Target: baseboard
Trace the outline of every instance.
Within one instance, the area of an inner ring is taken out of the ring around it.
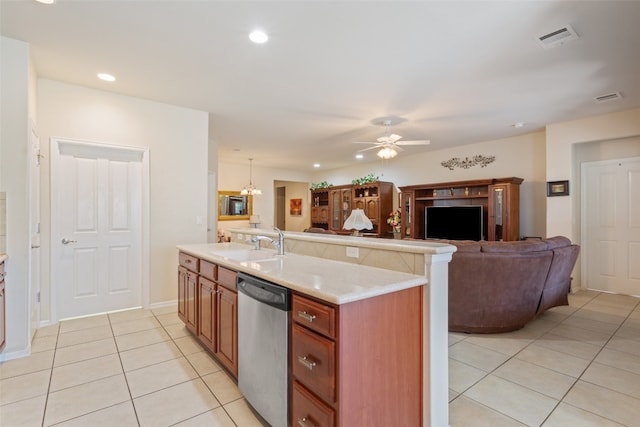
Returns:
[[[178,303],[177,299],[175,300],[167,301],[163,302],[153,303],[149,305],[149,309],[156,309],[175,306],[176,308]]]
[[[8,353],[4,353],[4,352],[0,354],[0,362],[2,362],[14,359],[25,357],[30,355],[30,348],[25,349]]]

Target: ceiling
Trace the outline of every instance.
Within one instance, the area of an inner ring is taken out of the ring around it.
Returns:
[[[502,138],[539,130],[547,124],[640,107],[640,1],[335,1],[144,1],[59,0],[51,6],[28,0],[0,0],[1,35],[29,42],[38,76],[205,111],[210,116],[210,138],[218,144],[220,160],[239,163],[255,157],[253,165],[311,171],[315,162],[324,170],[377,159],[372,149],[359,161],[353,157],[363,146],[352,141],[372,141],[385,134],[382,119],[391,118],[395,124],[390,130],[409,140],[430,139],[430,146],[407,147],[398,158],[419,152]],[[536,38],[570,24],[581,38],[544,50]],[[258,27],[268,32],[270,40],[260,46],[248,41],[248,33]],[[617,92],[623,94],[620,100],[596,103],[594,97]],[[97,72],[109,72],[118,78],[113,84],[96,79]],[[523,128],[511,126],[523,121]]]

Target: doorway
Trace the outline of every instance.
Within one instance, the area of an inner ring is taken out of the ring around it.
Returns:
[[[276,201],[275,205],[276,209],[275,215],[276,221],[276,227],[282,230],[286,230],[286,187],[280,186],[276,188]]]
[[[582,235],[586,237],[582,249],[584,252],[583,275],[586,288],[600,291],[639,296],[640,290],[640,157],[590,162],[582,163]]]
[[[88,315],[116,310],[140,307],[143,302],[143,294],[148,295],[148,267],[145,255],[148,251],[148,242],[143,227],[143,219],[148,213],[148,150],[142,148],[117,146],[65,139],[51,138],[51,206],[52,312],[54,320]]]

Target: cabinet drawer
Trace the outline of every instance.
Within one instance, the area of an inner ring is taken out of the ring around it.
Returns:
[[[293,295],[292,312],[294,321],[322,334],[335,338],[335,310],[333,307],[319,303],[297,295]]]
[[[191,255],[185,254],[187,253],[180,252],[179,255],[179,264],[184,267],[194,272],[198,273],[199,267],[199,259]]]
[[[199,271],[200,275],[210,280],[215,281],[217,278],[217,265],[204,260],[200,260]]]
[[[314,396],[300,384],[294,380],[293,388],[292,403],[292,418],[291,425],[297,427],[333,427],[335,424],[335,413],[332,408],[328,406],[323,402]]]
[[[229,289],[233,290],[237,290],[236,279],[236,272],[221,266],[218,266],[218,280],[217,280],[220,285],[224,286]]]
[[[293,374],[296,379],[322,398],[331,403],[335,402],[335,386],[336,382],[335,371],[335,346],[334,342],[308,330],[294,323],[292,337],[292,360],[291,362]]]

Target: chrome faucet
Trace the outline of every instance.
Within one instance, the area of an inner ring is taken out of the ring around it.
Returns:
[[[278,240],[276,241],[267,236],[257,235],[253,237],[253,238],[249,241],[255,245],[255,250],[260,250],[260,241],[266,240],[273,245],[278,251],[277,255],[284,255],[284,236],[281,230],[274,226],[274,230],[278,232]]]

